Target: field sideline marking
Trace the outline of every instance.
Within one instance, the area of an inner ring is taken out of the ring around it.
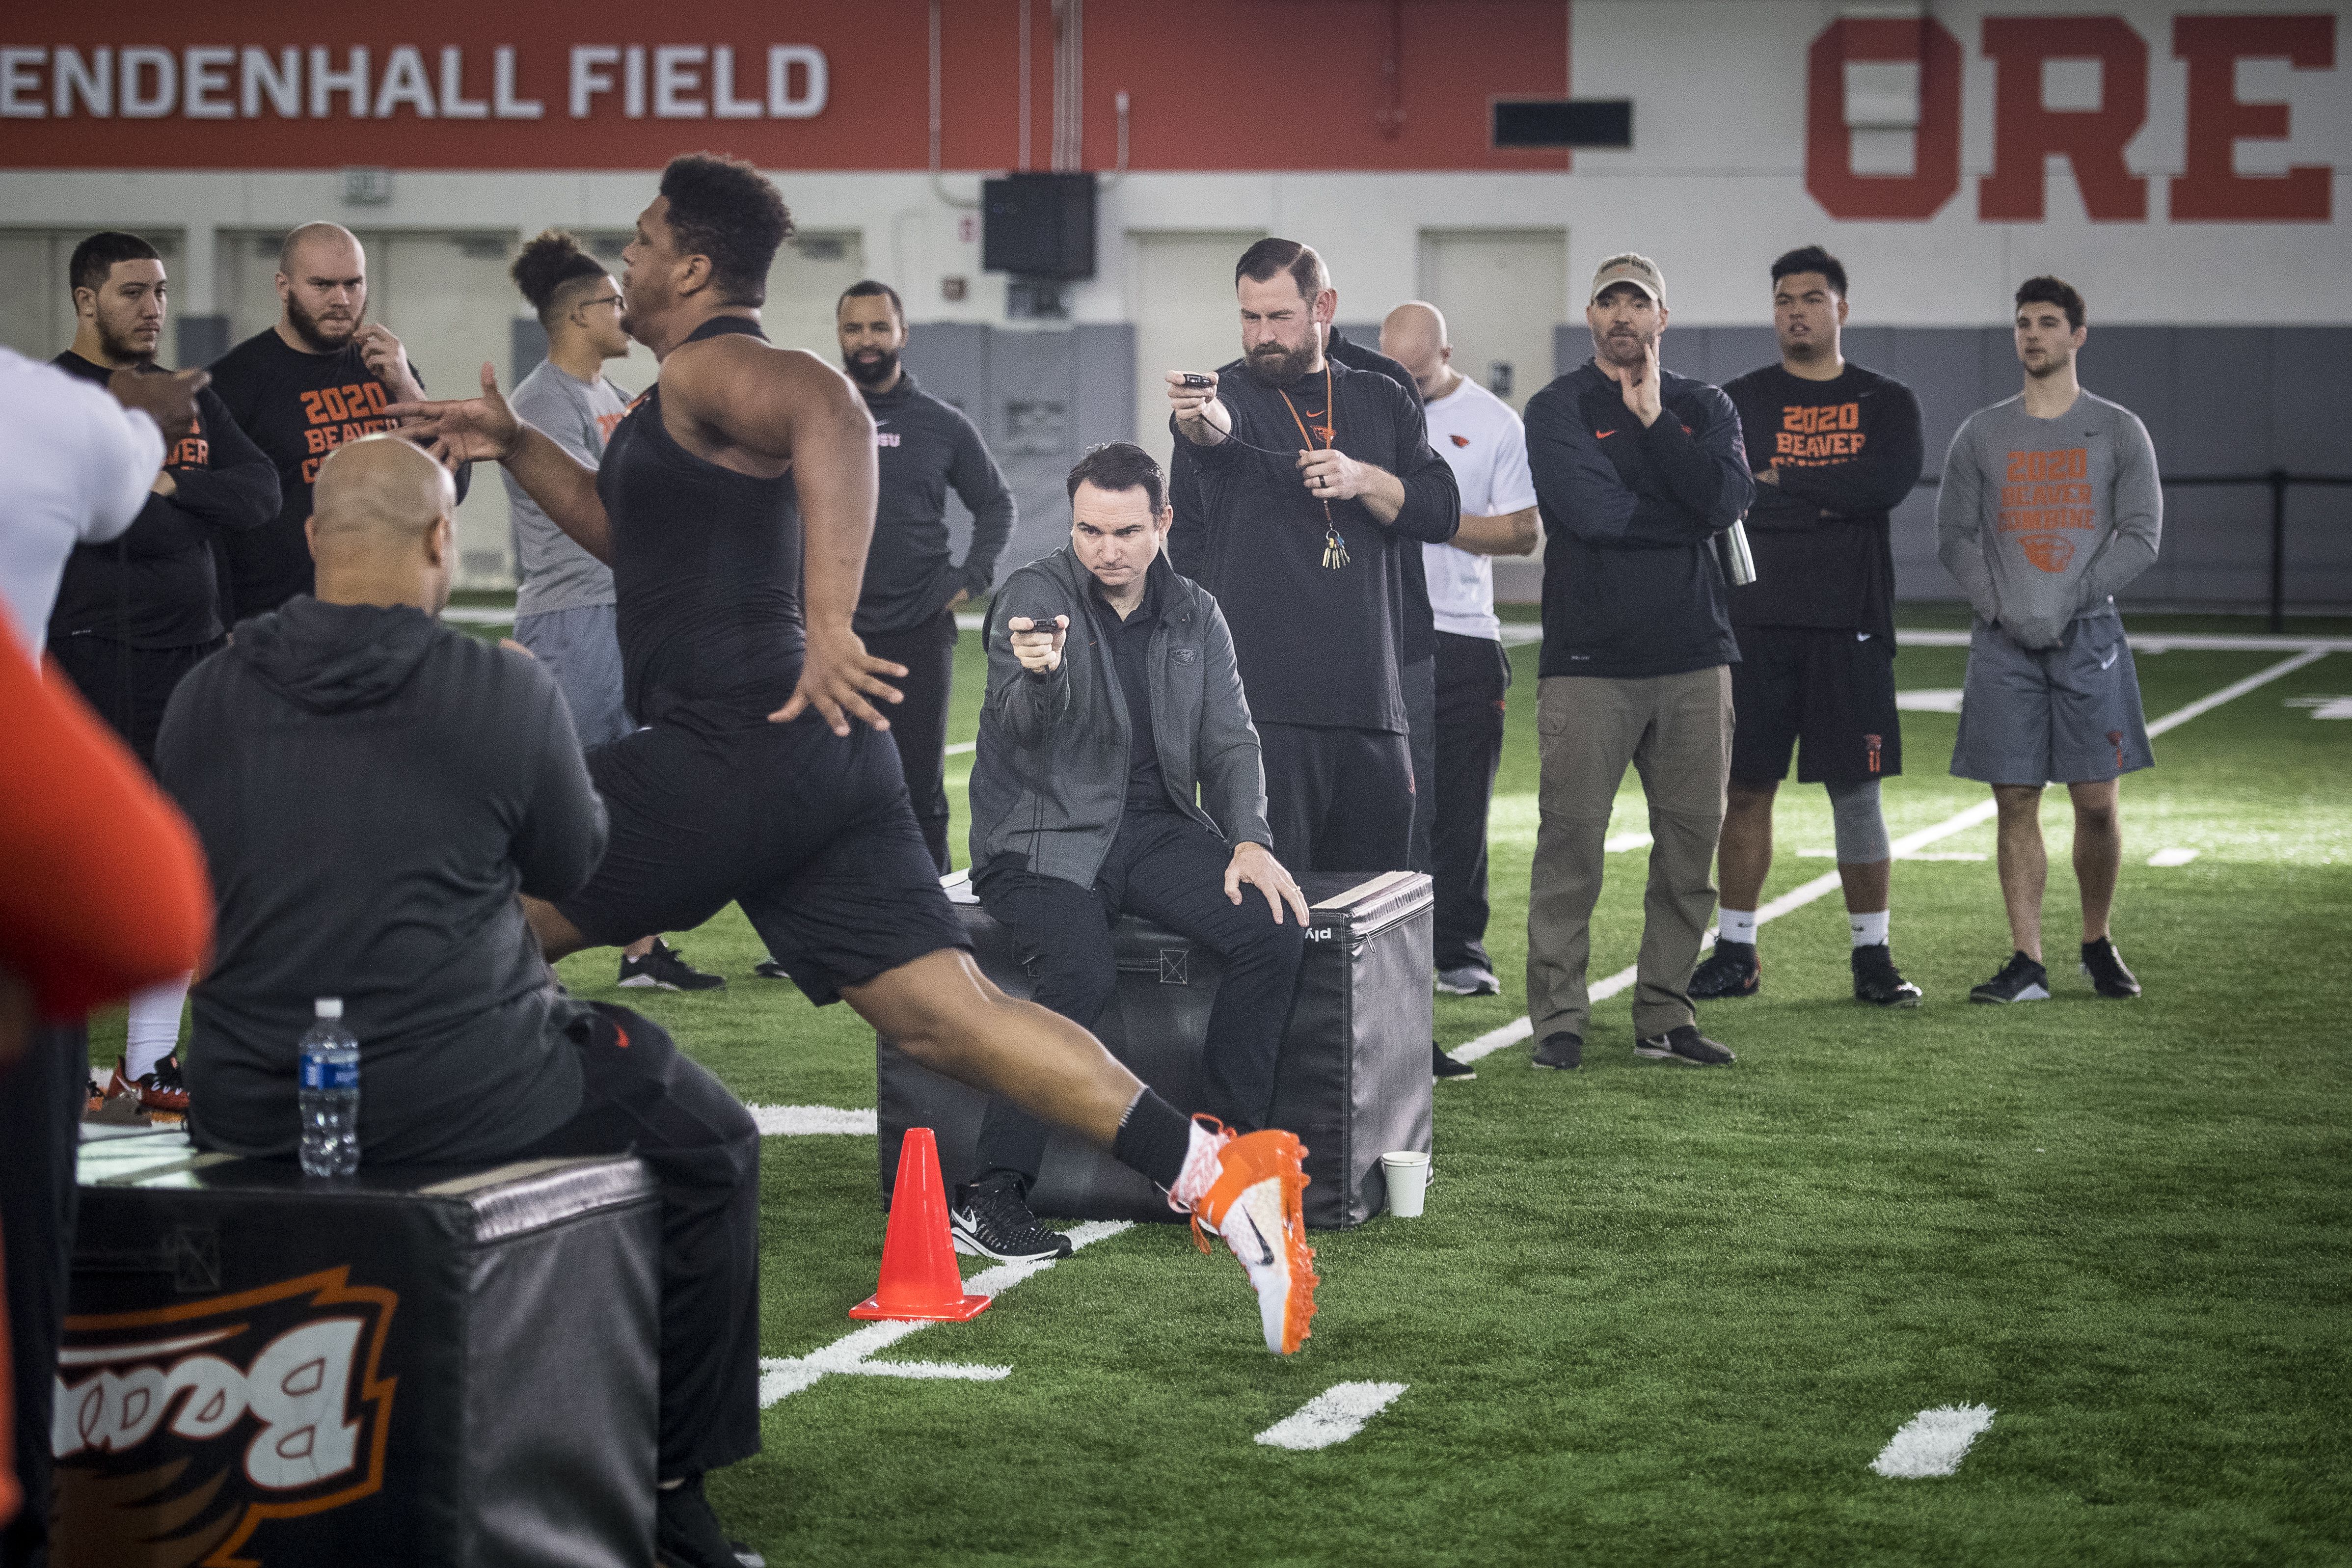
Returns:
[[[1408,1384],[1399,1383],[1346,1382],[1333,1385],[1297,1411],[1256,1436],[1256,1444],[1295,1451],[1311,1451],[1334,1446],[1357,1435],[1368,1422],[1409,1388]]]
[[[2250,691],[2338,651],[2337,639],[2306,645],[2302,651],[2188,704],[2147,724],[2151,740]],[[1893,856],[1899,858],[1989,820],[1996,815],[1997,803],[1990,797],[1940,823],[1894,840]],[[1841,888],[1840,875],[1833,871],[1807,881],[1759,907],[1756,918],[1759,925],[1809,904]],[[1533,1037],[1531,1020],[1521,1016],[1449,1052],[1458,1061],[1470,1063]],[[1628,988],[1636,981],[1638,966],[1629,966],[1591,986],[1590,1000],[1597,1004]],[[1712,927],[1703,939],[1702,952],[1713,942],[1717,932]]]
[[[1000,1381],[1010,1376],[1011,1367],[957,1363],[877,1362],[870,1357],[932,1324],[922,1321],[882,1321],[862,1326],[829,1344],[801,1357],[761,1359],[759,1402],[762,1410],[814,1385],[827,1374],[881,1376],[926,1380]],[[970,1294],[995,1296],[1055,1264],[1053,1258],[1000,1264],[965,1279],[964,1288]],[[1066,1232],[1075,1250],[1132,1228],[1132,1221],[1087,1221]]]
[[[1900,1427],[1868,1467],[1878,1475],[1892,1479],[1921,1479],[1953,1475],[1974,1442],[1993,1422],[1995,1411],[1985,1405],[1972,1405],[1923,1410]]]
[[[828,1134],[874,1136],[878,1134],[877,1111],[873,1109],[845,1109],[809,1105],[747,1105],[762,1136],[797,1136]]]

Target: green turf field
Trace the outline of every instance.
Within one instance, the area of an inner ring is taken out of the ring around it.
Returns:
[[[2352,655],[2332,654],[2159,738],[2158,768],[2123,785],[2126,855],[2115,930],[2147,991],[2136,1004],[2098,1001],[2073,971],[2076,923],[2063,791],[2050,807],[2053,1002],[1999,1010],[1964,1001],[2008,953],[1988,824],[1948,837],[1895,871],[1895,953],[1929,999],[1916,1013],[1866,1013],[1847,1000],[1846,931],[1833,894],[1765,929],[1766,994],[1706,1007],[1703,1024],[1740,1053],[1736,1068],[1703,1072],[1634,1058],[1624,995],[1599,1005],[1582,1073],[1536,1072],[1522,1043],[1483,1058],[1476,1080],[1437,1089],[1437,1184],[1424,1217],[1318,1236],[1322,1310],[1305,1350],[1286,1364],[1265,1354],[1239,1267],[1200,1258],[1175,1226],[1129,1229],[1020,1284],[973,1323],[930,1327],[877,1358],[1011,1368],[1000,1381],[825,1375],[767,1410],[764,1454],[711,1481],[721,1513],[779,1563],[2311,1563],[2352,1562],[2352,1166],[2340,921],[2352,907],[2352,722],[2318,721],[2293,699],[2352,694]],[[758,944],[733,910],[675,942],[731,982],[715,999],[615,992],[607,952],[562,965],[574,992],[643,1006],[750,1103],[873,1106],[873,1038],[844,1007],[813,1011],[788,984],[750,978]],[[872,1137],[806,1135],[765,1142],[763,1354],[808,1357],[856,1329],[845,1311],[872,1289],[882,1231]],[[1436,1002],[1440,1038],[1460,1046],[1519,1016],[1526,884],[1535,827],[1534,647],[1522,647],[1494,821],[1493,947],[1507,996]],[[1946,775],[1955,718],[1906,713],[1907,773],[1885,792],[1895,836],[1939,824],[1985,793]],[[1916,1412],[1957,1404],[1992,1406],[1995,1420],[1948,1479],[1885,1479],[1870,1461]],[[1407,1384],[1355,1437],[1316,1452],[1285,1452],[1252,1439],[1336,1383]],[[2278,652],[2165,652],[2138,658],[2151,721],[2279,661]],[[1790,785],[1768,899],[1831,869],[1826,801]],[[1595,979],[1633,962],[1644,853],[1615,854],[1595,924]],[[1896,667],[1905,689],[1958,687],[1961,649],[1906,648]],[[951,742],[973,735],[981,668],[966,634]],[[950,759],[961,863],[966,756]],[[1645,826],[1630,781],[1613,833]],[[2161,848],[2200,852],[2172,869],[2145,865]]]

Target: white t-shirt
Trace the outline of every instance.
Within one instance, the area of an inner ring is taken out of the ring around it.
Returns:
[[[103,388],[0,346],[0,594],[21,645],[37,660],[45,646],[46,629],[68,556],[77,543],[110,542],[127,530],[144,506],[165,454],[163,435],[149,415],[126,409]]]
[[[1448,462],[1456,477],[1464,515],[1486,517],[1508,514],[1538,504],[1520,416],[1488,390],[1465,376],[1449,394],[1424,405],[1430,443]],[[1492,558],[1443,543],[1423,543],[1425,574],[1437,631],[1497,641],[1502,632],[1494,610]]]

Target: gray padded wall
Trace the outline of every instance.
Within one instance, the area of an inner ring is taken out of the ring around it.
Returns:
[[[911,327],[904,361],[926,391],[957,406],[974,421],[1015,495],[1018,513],[1013,537],[998,561],[997,578],[1057,547],[1067,536],[1066,473],[1087,446],[1112,439],[1133,439],[1134,426],[1134,329],[1125,323],[1093,323],[1030,331],[955,323],[917,323]],[[970,515],[950,492],[948,507],[954,548],[960,559],[969,545]]]
[[[2079,363],[2086,388],[2134,410],[2147,425],[2166,477],[2263,473],[2275,467],[2297,474],[2352,474],[2352,445],[2343,436],[2346,410],[2352,410],[2352,328],[2096,326]],[[2126,602],[2261,608],[2268,603],[2270,495],[2266,487],[2169,488],[2160,558],[2126,596]],[[1848,358],[1905,382],[1922,402],[1929,476],[1937,474],[1953,433],[1972,410],[2016,395],[2021,378],[2008,329],[1864,327],[1845,332]],[[2291,606],[2339,608],[2352,603],[2352,489],[2304,487],[2290,490],[2287,511],[2287,598]],[[1778,357],[1769,326],[1673,328],[1666,338],[1669,368],[1719,384]],[[1894,541],[1899,597],[1950,600],[1958,595],[1936,556],[1933,489],[1922,488],[1895,511]],[[1555,363],[1563,372],[1590,356],[1590,335],[1578,324],[1556,331]]]

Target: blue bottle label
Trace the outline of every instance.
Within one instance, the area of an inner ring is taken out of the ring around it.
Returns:
[[[359,1067],[357,1062],[335,1063],[320,1057],[305,1054],[300,1062],[300,1087],[309,1089],[355,1090],[359,1084]]]

